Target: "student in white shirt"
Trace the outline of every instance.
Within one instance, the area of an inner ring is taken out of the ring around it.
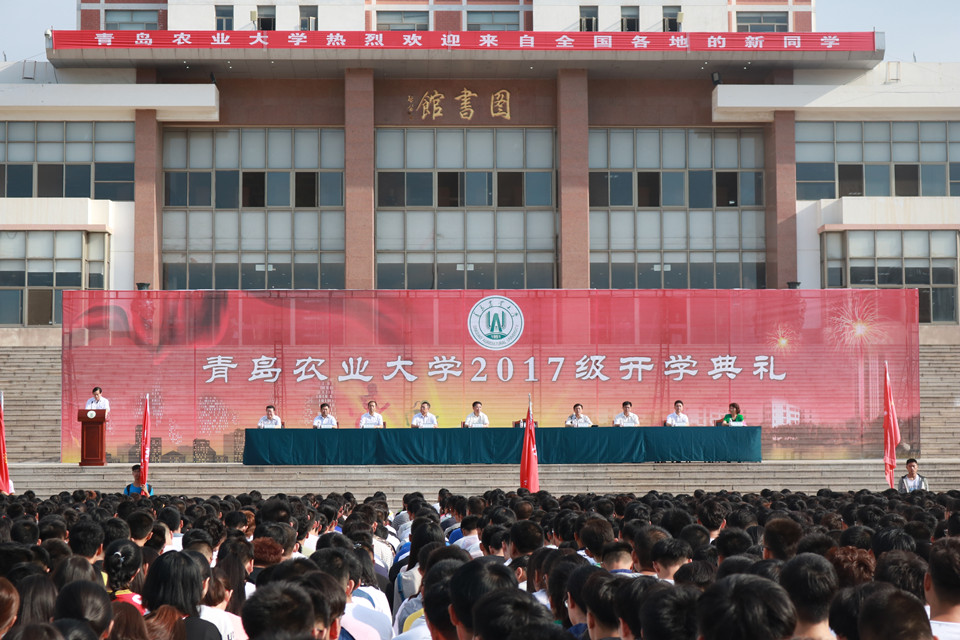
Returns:
[[[438,428],[438,422],[436,416],[429,411],[431,407],[430,403],[424,400],[421,404],[419,413],[415,414],[411,420],[411,428]]]
[[[623,411],[614,418],[613,426],[618,427],[633,427],[640,425],[639,415],[632,413],[632,403],[629,401],[624,401],[622,404]]]
[[[362,415],[359,421],[359,428],[384,428],[384,423],[382,415],[377,412],[377,402],[372,400],[367,403],[368,411]]]
[[[338,424],[337,420],[330,412],[330,405],[325,402],[320,405],[320,414],[316,416],[313,422],[313,429],[319,429],[338,428]]]
[[[259,420],[257,427],[259,429],[279,429],[283,427],[283,422],[279,415],[276,414],[276,408],[272,405],[266,405],[266,415]]]
[[[482,403],[479,400],[472,403],[473,412],[468,415],[464,421],[464,426],[468,428],[480,428],[489,426],[489,418],[481,411],[482,407]]]
[[[674,412],[668,415],[664,423],[664,426],[689,426],[690,424],[688,415],[683,412],[683,403],[680,399],[674,402]]]
[[[565,422],[565,427],[589,427],[593,424],[590,418],[583,413],[583,404],[578,403],[573,406],[574,413],[569,416]]]

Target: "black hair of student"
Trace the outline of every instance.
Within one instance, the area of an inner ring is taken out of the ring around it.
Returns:
[[[16,587],[20,595],[20,605],[17,620],[18,624],[44,623],[48,622],[53,618],[57,595],[56,587],[48,575],[37,575],[24,578]]]
[[[723,561],[718,567],[716,579],[718,580],[736,574],[748,574],[753,564],[762,558],[751,555],[741,554],[726,558]]]
[[[672,588],[653,590],[644,600],[640,613],[643,640],[697,640],[696,604],[701,592],[694,587],[680,586]]]
[[[528,554],[542,547],[544,543],[544,533],[542,527],[537,523],[530,520],[521,520],[511,525],[509,536],[515,551],[519,554],[523,555]]]
[[[576,553],[570,553],[561,556],[554,561],[550,567],[547,578],[547,592],[551,610],[556,618],[565,629],[571,626],[567,609],[564,603],[567,592],[567,584],[570,576],[577,568],[590,565],[589,560]]]
[[[271,575],[271,581],[295,581],[298,577],[308,573],[318,571],[317,564],[308,558],[299,557],[284,561],[274,566]]]
[[[583,598],[583,588],[588,579],[595,573],[600,572],[604,572],[604,570],[592,564],[576,568],[570,575],[567,580],[566,591],[572,601],[576,604],[577,608],[585,612],[587,608],[586,602]]]
[[[745,573],[752,575],[756,575],[779,583],[782,569],[785,563],[783,561],[775,559],[762,559],[753,563]]]
[[[80,520],[70,528],[68,543],[74,554],[88,558],[92,558],[95,554],[104,540],[104,530],[100,524],[91,519]]]
[[[798,544],[803,535],[803,530],[800,524],[789,518],[776,518],[766,522],[764,526],[764,545],[774,558],[786,561],[795,555]]]
[[[665,538],[657,542],[651,550],[651,560],[660,564],[667,564],[671,566],[691,559],[693,552],[689,544],[684,540],[677,538]]]
[[[107,588],[112,592],[129,588],[130,583],[142,567],[142,549],[128,538],[127,540],[114,540],[104,551],[103,571],[107,576]]]
[[[622,621],[636,638],[640,638],[641,630],[641,607],[647,597],[658,590],[671,588],[667,584],[651,576],[638,576],[623,584],[615,593],[613,603],[615,616]]]
[[[63,640],[63,636],[58,629],[51,624],[47,623],[32,623],[34,624],[20,625],[15,626],[4,636],[4,640]]]
[[[503,564],[501,559],[493,556],[486,556],[472,560],[459,568],[451,577],[449,587],[451,604],[458,620],[468,629],[473,629],[472,606],[485,594],[498,589],[517,588],[518,582],[514,572]]]
[[[129,526],[131,539],[141,540],[147,537],[152,530],[155,519],[151,513],[144,509],[137,509],[128,515],[125,519]]]
[[[315,571],[298,577],[293,582],[303,587],[312,601],[315,620],[320,622],[328,630],[333,622],[344,614],[346,603],[346,595],[342,588],[332,576],[320,571]]]
[[[53,573],[53,578],[55,586],[60,590],[66,585],[77,580],[97,581],[102,579],[100,575],[85,557],[77,555],[73,555],[63,560]]]
[[[883,554],[889,551],[896,550],[916,552],[917,548],[916,540],[909,534],[901,528],[897,527],[889,527],[880,530],[875,533],[871,540],[871,548],[875,557],[879,560]]]
[[[701,547],[710,544],[709,531],[703,525],[694,523],[684,526],[677,537],[686,541],[691,547],[695,551]]]
[[[858,618],[862,602],[875,593],[896,591],[896,587],[888,583],[878,582],[867,582],[854,587],[847,587],[839,590],[831,603],[828,618],[830,627],[838,636],[842,636],[849,640],[859,640]]]
[[[790,559],[782,566],[779,583],[786,590],[795,606],[799,620],[811,624],[818,623],[827,620],[831,601],[839,589],[839,582],[837,574],[832,564],[822,556],[811,553],[801,553]]]
[[[442,528],[436,523],[429,522],[411,530],[410,541],[411,545],[406,565],[406,570],[413,569],[419,560],[419,553],[422,548],[428,544],[434,542],[439,542],[444,543],[446,540]]]
[[[849,527],[841,532],[840,537],[838,542],[840,546],[851,546],[870,551],[872,550],[872,538],[874,534],[873,530],[867,527],[859,525]]]
[[[581,595],[588,611],[605,627],[617,627],[618,619],[614,604],[615,593],[633,579],[628,577],[609,574],[605,570],[591,574],[584,584]]]
[[[68,618],[60,618],[51,623],[60,633],[64,640],[99,640],[98,636],[93,630],[88,622],[83,620]]]
[[[175,507],[169,506],[161,509],[157,516],[157,520],[161,521],[169,527],[171,531],[175,531],[181,526],[183,517],[179,510]]]
[[[357,587],[361,576],[361,567],[352,549],[348,551],[340,548],[325,548],[317,551],[309,557],[320,570],[330,575],[340,584],[342,589],[346,589],[351,579]]]
[[[110,599],[102,585],[86,581],[75,581],[64,586],[58,593],[55,605],[54,614],[55,619],[64,618],[72,618],[80,620],[86,620],[98,637],[102,637],[109,627],[113,617],[113,613]]]
[[[830,549],[838,546],[837,540],[831,536],[825,533],[810,533],[802,537],[798,544],[797,553],[814,553],[821,556],[825,556]]]
[[[117,517],[112,517],[100,524],[104,532],[103,543],[105,547],[115,540],[127,539],[131,538],[130,526],[124,519]]]
[[[684,509],[674,507],[665,510],[661,513],[660,518],[659,525],[668,531],[674,537],[678,536],[684,527],[695,523],[693,516]]]
[[[873,577],[874,581],[887,582],[913,595],[922,601],[925,599],[923,586],[924,576],[928,569],[928,563],[913,552],[896,550],[886,552],[882,557],[878,559]]]
[[[499,525],[488,525],[483,528],[480,537],[481,543],[488,551],[492,549],[500,549],[509,535],[509,531],[506,527]]]
[[[198,615],[198,608],[202,595],[203,576],[197,563],[183,552],[170,551],[161,555],[150,566],[141,594],[145,608],[155,610],[162,605],[172,605],[184,615],[191,616]]]
[[[518,627],[512,630],[505,640],[570,640],[570,634],[563,628],[555,624],[546,625],[538,623]]]
[[[599,558],[602,553],[603,545],[607,543],[612,542],[615,538],[612,525],[606,518],[595,516],[586,519],[578,533],[580,541],[587,550],[592,554],[594,558]]]
[[[288,581],[276,581],[258,588],[245,603],[241,615],[244,629],[250,638],[259,638],[268,632],[283,631],[294,634],[309,633],[314,629],[315,617],[311,598],[303,587]]]
[[[486,640],[499,640],[506,637],[515,627],[531,624],[552,624],[553,620],[547,609],[542,606],[532,594],[515,589],[500,589],[487,593],[476,602],[472,610],[474,637]]]
[[[777,584],[758,576],[738,574],[718,580],[702,594],[698,602],[697,620],[699,632],[705,640],[726,640],[734,637],[740,640],[780,640],[791,636],[797,624],[796,611],[786,591]]]
[[[13,520],[10,531],[10,537],[13,542],[29,546],[37,544],[39,539],[39,528],[37,523],[32,517],[23,517]]]
[[[316,550],[319,550],[327,548],[338,548],[346,550],[350,550],[353,549],[353,542],[346,536],[338,532],[329,532],[320,536],[317,541]]]
[[[720,556],[727,558],[745,553],[752,546],[754,542],[749,535],[744,530],[730,527],[726,527],[720,531],[714,543]]]
[[[858,628],[860,640],[880,640],[908,638],[912,640],[932,640],[931,626],[923,605],[922,601],[912,595],[901,590],[872,594],[861,603],[858,619]]]
[[[695,587],[701,592],[711,585],[716,579],[717,566],[710,562],[694,560],[681,566],[676,572],[673,578],[676,586],[687,585]]]

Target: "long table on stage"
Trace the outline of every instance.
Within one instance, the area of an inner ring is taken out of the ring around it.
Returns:
[[[519,464],[524,430],[507,428],[463,429],[349,429],[246,429],[243,463],[247,465],[386,465],[457,464]],[[761,427],[721,427],[561,428],[539,428],[536,433],[538,458],[541,464],[599,464],[674,461],[720,461],[757,462],[761,460]]]

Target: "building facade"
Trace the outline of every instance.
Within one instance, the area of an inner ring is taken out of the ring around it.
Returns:
[[[957,233],[960,223],[960,92],[955,66],[883,62],[883,34],[817,34],[812,1],[699,0],[691,3],[538,1],[442,3],[354,0],[257,4],[176,0],[138,4],[78,1],[78,32],[58,32],[49,40],[49,65],[0,67],[0,336],[4,344],[58,344],[59,302],[63,289],[406,289],[911,287],[919,289],[924,342],[957,341]],[[511,33],[521,44],[494,51],[483,46]],[[402,34],[404,44],[439,37],[440,46],[383,46]],[[482,40],[476,48],[458,48],[473,33]],[[357,45],[337,47],[338,39],[357,36]],[[870,46],[843,47],[853,35]]]

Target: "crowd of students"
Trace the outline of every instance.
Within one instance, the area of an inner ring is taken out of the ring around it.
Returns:
[[[40,499],[31,492],[0,498],[0,638],[15,640],[282,640],[328,639],[385,640],[603,640],[610,638],[661,640],[897,639],[960,638],[960,492],[818,492],[814,495],[786,491],[562,495],[494,490],[472,496],[407,494],[395,514],[382,492],[359,500],[349,493],[262,496],[259,492],[203,499],[172,496],[129,496],[78,490]]]

